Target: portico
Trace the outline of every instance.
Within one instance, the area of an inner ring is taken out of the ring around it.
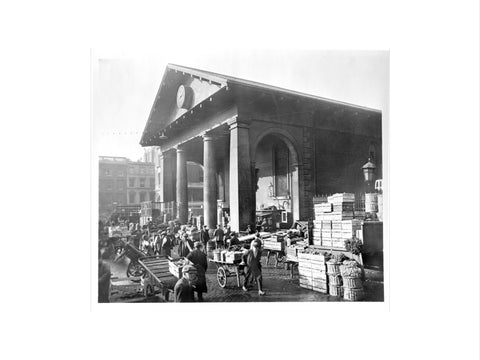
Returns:
[[[334,101],[205,71],[168,64],[140,142],[141,146],[154,146],[157,150],[159,174],[157,180],[157,196],[161,202],[175,202],[175,216],[184,224],[188,219],[187,161],[203,165],[203,202],[204,222],[211,228],[223,220],[219,213],[227,213],[232,230],[244,230],[248,224],[254,224],[256,211],[274,207],[285,214],[285,227],[294,220],[312,217],[312,197],[319,191],[335,191],[337,174],[356,173],[365,161],[372,146],[376,148],[376,162],[381,174],[381,115],[379,111]],[[355,190],[363,184],[362,178],[342,181],[341,191]],[[346,154],[341,142],[348,142],[352,153]],[[331,159],[340,159],[337,163]]]

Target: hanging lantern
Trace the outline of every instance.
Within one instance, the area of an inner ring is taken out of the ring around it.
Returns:
[[[362,168],[364,175],[365,182],[371,182],[374,180],[374,176],[376,168],[376,165],[372,162],[370,158],[369,158],[366,164],[363,165]]]

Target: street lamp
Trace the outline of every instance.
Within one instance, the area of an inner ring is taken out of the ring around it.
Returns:
[[[374,179],[375,172],[376,168],[376,165],[372,162],[370,158],[369,158],[366,164],[363,165],[362,168],[366,185],[366,192],[370,192]]]

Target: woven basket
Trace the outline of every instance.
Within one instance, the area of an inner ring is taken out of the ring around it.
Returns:
[[[342,279],[342,277],[338,274],[329,274],[328,276],[329,284],[333,286],[339,286],[343,284]]]
[[[342,297],[344,294],[344,290],[342,286],[339,286],[329,285],[329,294],[333,296]]]
[[[363,283],[361,279],[362,278],[358,278],[346,277],[344,275],[343,280],[343,286],[352,289],[363,289]]]
[[[326,264],[327,266],[327,270],[328,274],[340,274],[340,263],[331,263],[327,262]]]
[[[361,289],[353,289],[345,287],[343,287],[344,293],[343,292],[343,297],[345,300],[354,301],[359,301],[363,299],[365,294],[363,288]]]

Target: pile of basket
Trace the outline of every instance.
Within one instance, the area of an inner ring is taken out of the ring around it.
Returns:
[[[328,279],[329,295],[340,297],[343,296],[342,277],[340,271],[340,267],[342,263],[335,258],[333,258],[326,262]]]
[[[345,260],[341,266],[340,264],[340,271],[343,283],[343,299],[353,301],[358,301],[363,299],[365,294],[364,291],[362,278],[363,276],[363,270],[361,266],[354,260]]]

